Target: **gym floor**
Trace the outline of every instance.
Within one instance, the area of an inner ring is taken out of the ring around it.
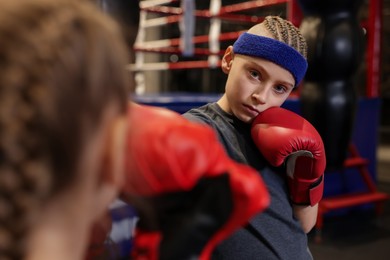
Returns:
[[[327,260],[331,259],[340,260],[390,260],[390,201],[386,201],[384,205],[384,211],[382,215],[376,217],[374,209],[363,209],[352,210],[345,214],[340,214],[340,216],[329,216],[325,218],[322,233],[322,241],[319,243],[315,242],[315,234],[314,229],[309,235],[309,245],[315,260]],[[390,143],[378,145],[377,177],[378,179],[378,190],[390,194]]]

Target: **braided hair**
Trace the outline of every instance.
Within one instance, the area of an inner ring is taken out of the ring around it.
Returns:
[[[115,23],[101,13],[91,4],[84,1],[58,0],[19,0],[17,1],[0,1],[0,196],[0,259],[23,259],[25,244],[24,239],[31,226],[40,207],[52,197],[68,187],[75,179],[76,168],[85,137],[93,132],[101,122],[103,112],[108,104],[116,104],[119,113],[125,113],[129,90],[129,77],[124,70],[128,60],[128,52]]]
[[[272,36],[274,39],[278,40],[287,44],[298,51],[303,57],[307,58],[307,44],[305,39],[298,29],[289,21],[282,18],[278,16],[266,16],[262,23],[266,29]]]

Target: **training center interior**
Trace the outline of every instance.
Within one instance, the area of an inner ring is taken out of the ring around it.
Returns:
[[[134,46],[135,56],[128,69],[135,74],[135,89],[131,99],[141,104],[168,108],[179,113],[185,113],[188,109],[218,100],[224,91],[226,76],[221,70],[220,62],[224,49],[233,43],[238,34],[258,22],[266,15],[279,15],[289,20],[298,27],[311,22],[313,26],[313,40],[309,42],[309,54],[313,43],[319,46],[330,45],[328,52],[318,52],[316,57],[309,60],[309,71],[324,75],[315,82],[323,88],[316,95],[316,100],[305,91],[305,80],[292,94],[283,106],[314,121],[329,148],[329,166],[325,174],[324,198],[320,203],[317,224],[308,235],[311,250],[315,259],[376,259],[390,259],[390,63],[390,0],[334,1],[237,1],[230,0],[216,1],[162,1],[140,0],[140,25]],[[321,79],[334,77],[336,70],[341,81],[345,81],[340,89]],[[113,216],[124,209],[119,206],[112,208]],[[135,213],[128,207],[125,211],[131,220]],[[353,69],[344,69],[344,58]],[[126,228],[131,228],[135,221],[126,221]],[[183,2],[187,2],[186,8],[192,12],[183,12]],[[357,42],[354,34],[360,32],[362,36]],[[342,44],[350,44],[352,50]],[[314,110],[318,113],[309,113]]]

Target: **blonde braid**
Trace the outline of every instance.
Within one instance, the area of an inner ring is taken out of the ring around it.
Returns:
[[[124,68],[128,61],[128,53],[123,41],[119,40],[119,31],[115,24],[86,1],[56,0],[20,0],[16,1],[0,1],[0,196],[0,259],[20,260],[24,258],[27,235],[35,221],[40,209],[53,197],[70,185],[75,179],[76,170],[85,137],[94,132],[100,122],[102,113],[108,104],[117,104],[119,113],[126,113],[128,97],[129,83]]]
[[[0,130],[0,152],[1,156],[0,169],[0,256],[8,256],[4,259],[22,259],[24,250],[26,233],[33,222],[36,211],[42,200],[45,200],[49,193],[51,183],[50,166],[43,146],[45,137],[40,135],[39,116],[35,102],[45,102],[39,98],[39,85],[30,84],[31,77],[22,71],[25,66],[36,66],[29,55],[23,56],[19,53],[10,51],[6,54],[8,58],[3,57],[8,63],[0,67],[3,73],[0,82]],[[0,49],[10,50],[9,46],[0,45]]]

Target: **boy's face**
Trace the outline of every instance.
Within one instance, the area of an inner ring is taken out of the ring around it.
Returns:
[[[242,55],[233,54],[230,46],[223,57],[222,67],[223,71],[228,74],[228,77],[225,89],[225,96],[219,104],[225,111],[234,115],[243,122],[250,123],[261,112],[271,107],[281,106],[288,97],[295,85],[295,81],[291,73],[282,67],[276,64],[264,59]]]

